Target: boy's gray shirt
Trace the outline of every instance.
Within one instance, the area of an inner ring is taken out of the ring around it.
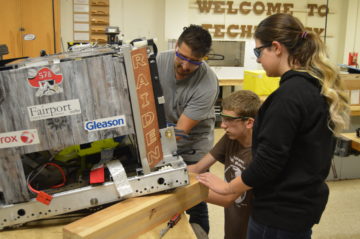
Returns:
[[[218,95],[218,80],[216,75],[206,62],[200,65],[198,69],[187,79],[176,80],[175,75],[174,63],[175,53],[174,49],[160,53],[157,57],[157,61],[160,81],[165,99],[165,109],[166,119],[168,123],[176,124],[182,113],[191,119],[200,121],[195,127],[191,129],[188,139],[182,138],[177,141],[178,151],[196,150],[195,154],[180,153],[186,162],[196,162],[202,158],[213,146],[213,135],[215,120],[214,105]]]

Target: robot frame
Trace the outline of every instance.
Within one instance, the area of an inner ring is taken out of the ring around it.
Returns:
[[[99,206],[129,198],[171,189],[189,184],[189,178],[185,163],[177,153],[177,149],[174,128],[166,125],[163,106],[164,102],[159,81],[153,45],[149,46],[146,40],[147,45],[136,47],[127,44],[85,48],[81,50],[36,58],[31,58],[0,70],[0,153],[0,229],[7,228],[80,210]]]

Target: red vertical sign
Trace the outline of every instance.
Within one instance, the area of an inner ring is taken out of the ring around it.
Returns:
[[[147,158],[150,168],[153,168],[157,163],[163,159],[163,154],[161,145],[159,128],[154,96],[153,89],[147,55],[146,48],[140,48],[135,50],[131,54],[133,67],[135,79],[136,88],[140,111],[142,125],[143,129],[145,146],[146,150],[146,154]]]

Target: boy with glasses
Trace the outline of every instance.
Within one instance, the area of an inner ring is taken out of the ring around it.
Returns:
[[[221,115],[222,119],[221,128],[225,129],[225,134],[207,155],[206,155],[197,163],[188,167],[189,172],[200,173],[206,172],[216,161],[223,163],[225,167],[224,173],[226,181],[229,182],[236,177],[241,175],[242,171],[248,166],[252,158],[251,150],[252,136],[252,129],[254,120],[261,103],[259,97],[253,92],[245,90],[241,90],[233,93],[222,100],[222,111]],[[233,195],[225,196],[218,194],[209,189],[209,194],[207,202],[225,207],[225,239],[246,239],[246,232],[251,208],[249,204],[251,199],[251,191],[246,192],[239,197]]]
[[[165,109],[166,119],[168,123],[175,125],[176,131],[180,133],[177,137],[178,152],[187,164],[195,163],[208,152],[213,144],[213,133],[215,122],[214,104],[218,95],[218,81],[216,75],[204,60],[204,58],[210,51],[212,40],[210,33],[200,26],[194,25],[190,25],[189,27],[185,27],[176,44],[175,50],[162,52],[157,56],[157,60],[160,82],[163,90],[165,101]],[[187,211],[190,215],[190,223],[198,223],[208,234],[209,228],[207,206],[204,202]]]

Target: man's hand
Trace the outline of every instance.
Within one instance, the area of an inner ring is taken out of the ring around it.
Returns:
[[[213,174],[211,173],[204,173],[197,176],[198,181],[209,188],[210,189],[217,193],[222,195],[226,195],[233,194],[232,190],[231,189],[230,184],[224,181]]]

